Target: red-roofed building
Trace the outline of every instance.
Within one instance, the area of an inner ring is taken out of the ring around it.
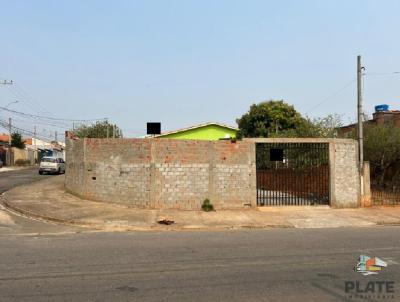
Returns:
[[[1,134],[0,135],[0,142],[4,142],[8,143],[9,141],[10,136],[7,134],[3,134],[5,133]]]

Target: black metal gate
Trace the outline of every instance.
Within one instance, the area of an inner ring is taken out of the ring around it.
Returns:
[[[257,189],[257,205],[262,206],[285,205],[312,205],[329,204],[329,143],[256,143],[256,167]]]

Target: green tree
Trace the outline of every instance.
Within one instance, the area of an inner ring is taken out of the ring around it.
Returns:
[[[372,180],[373,184],[382,187],[393,185],[400,185],[400,128],[395,127],[392,122],[387,124],[378,126],[374,125],[364,125],[364,156],[365,160],[370,162]],[[353,139],[357,136],[356,131],[353,131]]]
[[[11,146],[14,147],[21,149],[23,149],[25,148],[25,144],[20,133],[15,132],[11,134]]]
[[[75,134],[80,138],[107,138],[107,132],[109,138],[112,138],[114,132],[116,138],[121,138],[122,136],[122,130],[114,124],[109,124],[107,120],[102,122],[96,122],[95,124],[91,125],[83,125],[79,127],[75,130]]]
[[[244,137],[269,137],[280,132],[290,130],[296,129],[304,120],[301,116],[294,108],[294,107],[286,103],[282,100],[271,100],[251,105],[250,110],[241,117],[236,120],[239,128],[238,135],[239,138]]]
[[[324,138],[332,138],[337,137],[338,130],[343,124],[340,115],[336,114],[330,114],[325,117],[321,118],[316,118],[312,119],[307,117],[303,119],[297,124],[296,128],[282,131],[272,135],[275,137],[301,137]]]

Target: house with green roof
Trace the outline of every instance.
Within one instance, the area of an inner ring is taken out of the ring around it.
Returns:
[[[214,140],[235,138],[238,130],[236,127],[229,126],[221,123],[214,122],[206,123],[185,128],[166,132],[160,134],[155,136],[159,138],[182,139],[205,140]]]

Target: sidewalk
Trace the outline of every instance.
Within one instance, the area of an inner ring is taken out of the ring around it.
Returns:
[[[0,169],[0,173],[5,172],[16,171],[20,170],[27,169],[35,167],[34,165],[29,165],[31,166],[4,166],[1,168]]]
[[[20,186],[5,193],[1,198],[1,202],[10,209],[25,215],[55,222],[79,226],[94,229],[112,231],[147,230],[215,229],[260,228],[321,228],[344,227],[358,227],[380,225],[400,225],[400,207],[378,207],[354,209],[332,209],[328,207],[267,207],[259,209],[229,210],[210,212],[174,210],[153,210],[137,209],[119,205],[83,200],[64,191],[64,175],[52,177],[29,185]],[[162,217],[176,222],[168,226],[156,223]]]

